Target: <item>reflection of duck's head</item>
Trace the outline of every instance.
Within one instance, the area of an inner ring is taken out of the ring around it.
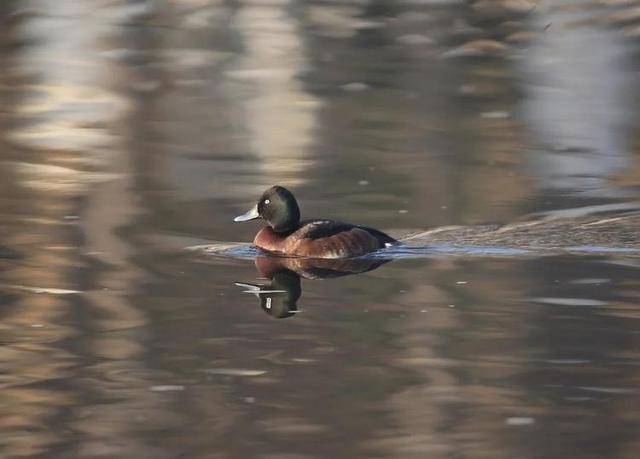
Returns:
[[[297,302],[302,293],[301,289],[300,276],[294,272],[287,270],[283,270],[276,273],[273,277],[271,283],[271,288],[281,291],[283,293],[265,294],[260,295],[261,308],[267,313],[276,318],[286,318],[298,312]]]
[[[300,276],[296,273],[287,269],[281,269],[271,275],[270,283],[266,285],[250,284],[237,282],[236,285],[246,288],[245,292],[255,294],[259,299],[261,309],[268,314],[276,318],[286,318],[298,312],[297,301],[301,295]]]
[[[300,278],[304,277],[310,279],[326,279],[361,273],[375,269],[390,260],[371,260],[361,259],[341,260],[263,257],[257,257],[255,261],[256,267],[262,277],[271,281],[264,285],[235,282],[239,286],[245,288],[245,292],[254,294],[258,297],[263,311],[275,318],[284,318],[289,317],[299,311],[297,304],[302,292]]]

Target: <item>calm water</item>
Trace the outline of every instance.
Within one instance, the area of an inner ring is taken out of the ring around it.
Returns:
[[[305,215],[342,218],[403,235],[439,226],[513,222],[532,212],[635,203],[640,196],[640,45],[633,1],[625,2],[434,1],[362,2],[43,0],[5,0],[0,3],[0,451],[1,457],[206,458],[636,458],[640,447],[640,258],[627,254],[523,254],[513,250],[460,253],[435,252],[362,266],[278,265],[243,248],[233,258],[183,249],[192,245],[250,241],[260,225],[231,222],[275,182],[295,190]],[[251,294],[254,283],[276,292]]]

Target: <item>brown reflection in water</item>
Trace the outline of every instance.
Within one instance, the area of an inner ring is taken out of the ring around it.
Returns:
[[[17,292],[2,318],[8,341],[0,350],[7,375],[11,376],[2,395],[6,408],[0,421],[5,427],[4,453],[13,457],[65,448],[83,456],[132,454],[140,457],[164,455],[133,433],[175,425],[175,418],[166,407],[166,396],[150,391],[160,375],[148,372],[141,360],[145,350],[140,333],[131,332],[147,324],[147,318],[126,299],[145,275],[131,265],[132,248],[116,234],[138,212],[131,179],[132,163],[115,127],[127,114],[127,100],[111,89],[110,73],[115,70],[100,56],[101,44],[112,32],[113,8],[96,8],[88,3],[37,1],[10,38],[21,44],[10,71],[14,103],[2,134],[5,166],[11,169],[10,195],[19,199],[20,207],[2,214],[11,216],[5,241],[19,250],[23,258],[2,273],[2,281],[8,290]]]
[[[391,260],[377,259],[345,259],[341,260],[327,259],[282,258],[258,256],[255,260],[255,265],[262,279],[269,283],[253,284],[241,282],[235,282],[239,286],[245,288],[245,293],[250,293],[256,296],[263,311],[275,318],[285,318],[290,317],[300,311],[297,303],[302,293],[300,278],[319,280],[329,279],[368,272],[378,268]]]
[[[242,56],[226,73],[225,77],[236,81],[242,99],[240,103],[245,109],[244,123],[250,150],[259,158],[259,169],[265,183],[280,182],[293,185],[301,183],[305,170],[313,167],[313,161],[307,158],[314,134],[316,109],[319,101],[303,90],[298,79],[299,73],[307,68],[305,50],[300,40],[300,27],[292,16],[289,5],[249,3],[238,10],[233,19],[233,25],[243,43],[244,49]]]
[[[78,230],[63,217],[74,213],[74,204],[68,200],[68,177],[74,173],[65,168],[39,164],[44,158],[44,153],[22,144],[19,134],[32,119],[29,112],[33,107],[34,87],[39,86],[36,77],[37,64],[25,54],[30,38],[24,34],[25,18],[11,15],[18,2],[3,2],[1,12],[11,25],[2,31],[2,50],[0,56],[4,70],[0,80],[2,99],[2,121],[0,127],[0,145],[2,149],[2,242],[15,250],[19,256],[3,265],[0,274],[3,294],[2,317],[3,344],[0,348],[3,378],[3,389],[0,395],[3,410],[0,421],[3,427],[3,455],[14,457],[43,453],[65,440],[63,432],[55,433],[49,428],[77,399],[65,382],[77,364],[77,356],[61,344],[76,337],[78,331],[66,321],[78,302],[77,284],[69,274],[83,265],[72,247]],[[61,162],[68,158],[65,151],[49,153],[50,162]],[[35,109],[35,116],[42,115]]]
[[[467,223],[490,220],[508,221],[518,213],[514,205],[530,190],[527,180],[516,170],[522,159],[512,154],[524,144],[522,132],[513,117],[517,93],[509,65],[499,59],[469,63],[440,57],[451,41],[451,23],[455,23],[460,12],[454,8],[434,11],[419,5],[400,7],[375,3],[371,5],[337,7],[337,11],[347,10],[348,17],[358,17],[349,33],[338,33],[331,27],[338,21],[318,21],[316,10],[334,8],[309,6],[301,16],[306,28],[317,32],[304,36],[312,66],[303,75],[307,90],[322,96],[324,102],[318,112],[320,128],[315,149],[321,158],[313,175],[322,174],[322,183],[332,182],[331,189],[311,187],[310,195],[328,195],[337,214],[350,212],[355,220],[374,219],[381,228],[427,226],[456,222]],[[425,42],[422,46],[411,44],[422,37]],[[315,214],[320,205],[311,208]]]

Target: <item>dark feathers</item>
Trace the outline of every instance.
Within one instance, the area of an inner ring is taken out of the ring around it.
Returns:
[[[307,220],[300,223],[300,227],[303,231],[300,237],[313,240],[325,238],[337,235],[337,234],[349,231],[355,228],[363,230],[367,232],[377,239],[383,244],[392,244],[397,241],[386,234],[378,230],[364,226],[350,224],[338,221],[328,220]]]

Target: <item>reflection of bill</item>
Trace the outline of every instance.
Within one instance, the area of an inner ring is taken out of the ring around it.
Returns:
[[[258,257],[254,260],[261,277],[270,282],[263,284],[254,284],[235,282],[239,286],[245,288],[245,293],[254,294],[259,299],[262,310],[273,317],[278,318],[287,318],[299,311],[297,302],[302,293],[300,278],[313,279],[326,279],[362,273],[373,270],[391,260],[377,259],[317,259]]]

